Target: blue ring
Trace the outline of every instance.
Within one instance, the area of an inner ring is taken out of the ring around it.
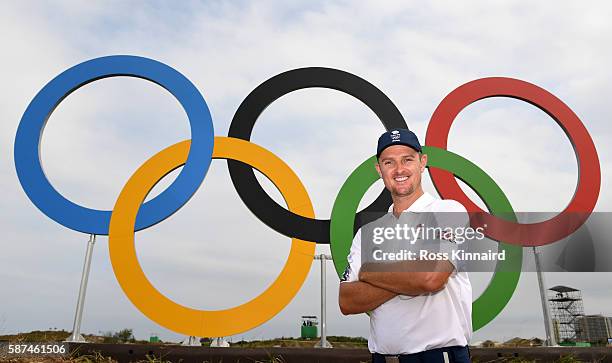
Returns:
[[[116,55],[97,58],[81,63],[61,73],[41,89],[28,106],[20,122],[15,139],[14,154],[18,178],[29,199],[47,216],[66,227],[74,230],[91,234],[107,235],[110,221],[111,211],[90,209],[76,204],[65,198],[53,188],[43,171],[39,155],[39,149],[42,132],[50,115],[62,100],[79,88],[91,82],[108,77],[125,76],[141,78],[156,83],[170,92],[181,104],[189,119],[192,140],[188,158],[183,168],[173,183],[159,195],[142,206],[136,220],[136,230],[147,228],[169,217],[186,203],[200,186],[211,163],[214,140],[213,122],[207,104],[197,88],[184,76],[173,68],[152,59],[136,56]]]

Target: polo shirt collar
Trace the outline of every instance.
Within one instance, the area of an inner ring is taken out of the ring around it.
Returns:
[[[410,207],[402,211],[402,213],[407,212],[423,212],[429,205],[435,201],[435,198],[430,194],[426,192],[423,192],[425,193],[421,196],[415,201],[413,203]],[[393,212],[393,203],[389,208],[388,212]]]

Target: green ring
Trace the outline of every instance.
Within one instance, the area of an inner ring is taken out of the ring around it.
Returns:
[[[377,158],[373,155],[354,170],[341,188],[337,196],[332,209],[330,231],[331,251],[335,268],[340,277],[347,266],[347,259],[353,239],[354,218],[361,199],[370,186],[380,178],[374,167]],[[493,179],[475,164],[460,156],[444,149],[424,146],[422,151],[428,155],[428,167],[436,167],[453,173],[458,178],[462,180],[480,196],[491,213],[516,222],[516,217],[511,205],[506,196]],[[517,287],[521,272],[522,258],[522,247],[504,243],[500,243],[498,249],[506,251],[506,260],[498,262],[493,277],[484,292],[473,302],[472,317],[473,330],[476,331],[490,322],[502,311],[509,301]]]

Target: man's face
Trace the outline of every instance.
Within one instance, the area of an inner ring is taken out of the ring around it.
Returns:
[[[390,192],[393,197],[403,197],[412,195],[416,191],[421,189],[421,174],[425,169],[427,161],[427,155],[421,155],[415,150],[407,146],[401,145],[394,145],[384,149],[379,158],[376,168],[386,187]]]

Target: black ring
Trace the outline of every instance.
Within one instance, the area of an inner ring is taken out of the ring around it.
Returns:
[[[406,122],[393,102],[379,89],[364,79],[347,72],[330,68],[311,67],[291,70],[272,77],[255,88],[243,101],[235,113],[230,126],[228,136],[249,141],[256,121],[266,107],[282,96],[296,90],[317,87],[333,89],[350,95],[360,100],[374,112],[387,130],[395,128],[407,128]],[[276,203],[263,189],[256,178],[252,167],[241,162],[228,160],[228,167],[232,182],[239,196],[252,213],[272,229],[288,237],[326,244],[330,243],[330,219],[325,220],[308,218],[293,213]],[[386,213],[391,203],[391,196],[385,188],[373,203],[357,214],[355,224],[355,231],[363,225]]]

